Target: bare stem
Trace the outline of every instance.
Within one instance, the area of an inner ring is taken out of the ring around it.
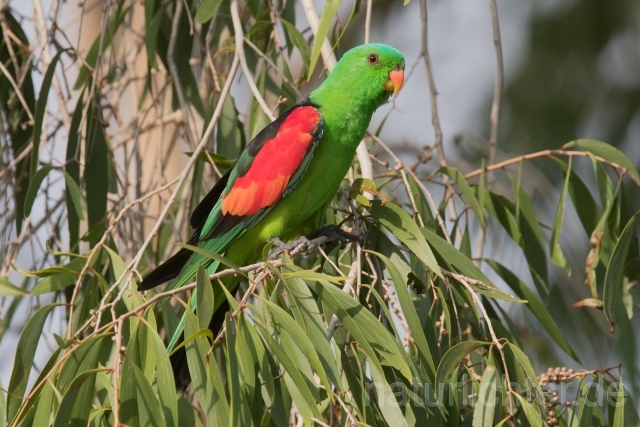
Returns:
[[[236,43],[236,55],[240,61],[242,70],[253,95],[267,116],[273,121],[276,119],[271,110],[266,103],[257,87],[249,69],[244,52],[244,38],[242,26],[239,15],[237,0],[232,0],[230,9],[235,33]]]
[[[430,56],[428,48],[428,16],[426,0],[420,0],[422,32],[422,40],[421,55],[425,63],[429,83],[432,117],[432,122],[435,134],[435,140],[434,145],[436,149],[438,158],[438,162],[440,166],[446,166],[447,164],[443,147],[443,136],[438,114],[437,101],[437,93]]]

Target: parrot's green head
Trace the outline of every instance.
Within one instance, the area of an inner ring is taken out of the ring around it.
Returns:
[[[403,85],[405,62],[401,53],[395,48],[382,44],[368,44],[355,47],[345,53],[335,67],[324,83],[309,96],[313,100],[331,94],[335,97],[344,99],[346,95],[352,103],[352,107],[363,108],[372,112],[389,99],[391,95],[398,92]]]

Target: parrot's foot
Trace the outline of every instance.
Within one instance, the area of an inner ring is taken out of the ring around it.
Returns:
[[[318,237],[323,236],[331,238],[336,241],[340,242],[342,249],[349,242],[357,242],[360,246],[364,246],[365,240],[363,236],[346,232],[336,225],[331,224],[325,226],[320,229],[315,231],[309,235],[309,239],[315,239]]]
[[[275,249],[268,258],[272,260],[278,258],[283,252],[288,252],[294,255],[302,253],[310,253],[319,246],[319,244],[310,240],[306,237],[303,236],[299,238],[286,244],[277,237],[275,237],[271,240],[274,244]]]
[[[332,249],[337,242],[344,248],[347,242],[356,242],[362,246],[364,245],[364,237],[344,231],[336,225],[328,225],[312,233],[307,237],[303,236],[286,244],[277,237],[273,237],[272,241],[275,249],[268,258],[272,260],[278,258],[283,252],[288,252],[292,255],[303,254],[307,254],[324,244],[328,246]],[[324,236],[327,239],[319,239]]]

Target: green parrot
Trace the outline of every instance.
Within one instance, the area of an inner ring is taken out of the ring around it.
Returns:
[[[404,58],[398,50],[384,44],[369,44],[356,47],[345,53],[326,80],[303,101],[289,109],[262,130],[245,148],[236,162],[197,206],[189,221],[195,230],[189,244],[220,255],[241,266],[257,262],[266,243],[275,238],[286,240],[307,235],[323,225],[326,210],[351,165],[356,148],[364,136],[374,111],[400,90],[404,80]],[[138,286],[139,291],[147,290],[171,280],[170,289],[178,288],[194,281],[198,266],[202,265],[209,274],[214,274],[221,264],[201,254],[182,249],[149,274]],[[171,356],[176,386],[183,390],[191,382],[183,346]],[[228,303],[222,291],[214,283],[215,309],[209,328],[217,335],[229,308]],[[169,352],[183,339],[184,318],[168,347]],[[234,293],[240,278],[226,278],[225,287]],[[195,297],[191,305],[195,310]]]

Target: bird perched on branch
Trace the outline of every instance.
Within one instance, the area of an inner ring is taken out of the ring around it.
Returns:
[[[357,147],[365,133],[374,111],[400,90],[404,81],[404,58],[398,50],[382,44],[369,44],[356,47],[345,53],[326,80],[303,101],[289,109],[262,130],[246,147],[230,170],[221,178],[193,212],[189,223],[196,230],[188,243],[226,258],[237,265],[245,265],[258,260],[266,243],[277,237],[285,241],[317,231],[323,223],[326,210],[351,164]],[[198,266],[202,265],[210,275],[220,268],[220,262],[201,254],[182,249],[149,274],[138,286],[138,291],[147,290],[171,280],[170,289],[178,288],[194,281]],[[171,356],[176,386],[183,390],[190,382],[185,350],[183,346]],[[224,294],[214,282],[215,308],[209,327],[215,335],[220,329],[229,306]],[[171,351],[183,338],[183,322],[167,347]],[[232,293],[237,287],[240,278],[227,278],[225,285]]]

